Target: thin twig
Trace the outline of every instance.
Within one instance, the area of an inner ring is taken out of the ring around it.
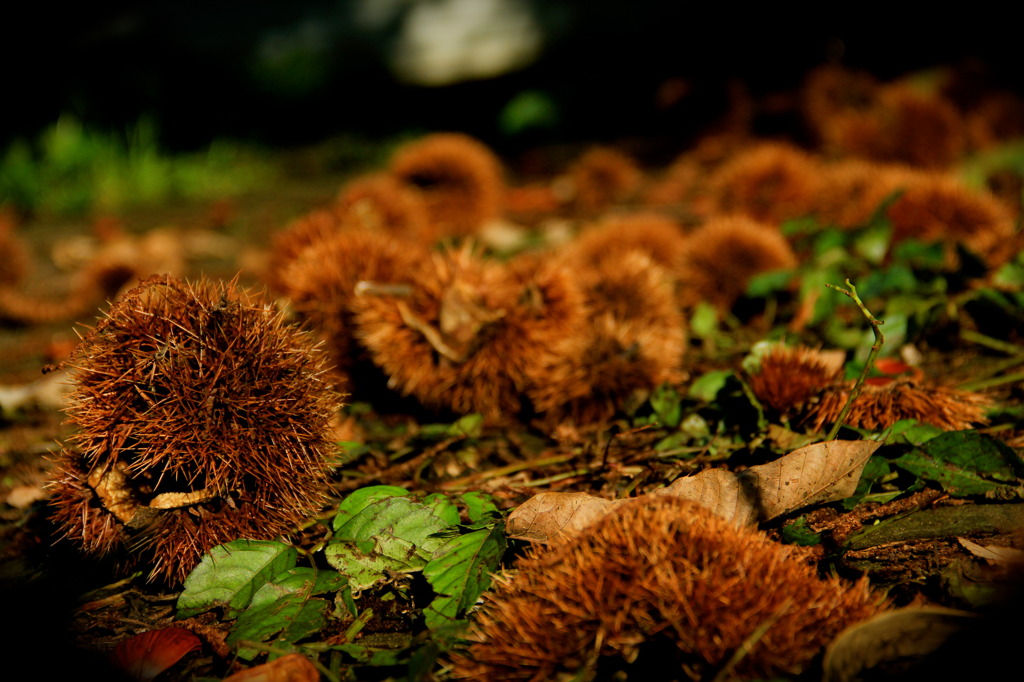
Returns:
[[[830,441],[835,439],[868,377],[876,359],[884,343],[884,338],[879,328],[885,322],[875,318],[870,312],[860,298],[855,287],[847,278],[845,282],[849,289],[844,289],[830,283],[826,283],[826,287],[836,290],[854,300],[864,316],[871,325],[875,340],[872,346],[862,371],[856,382],[852,391],[825,440]]]
[[[528,469],[536,469],[540,467],[564,463],[575,458],[577,454],[566,454],[556,455],[518,462],[502,467],[472,474],[461,478],[443,482],[437,487],[441,490],[450,491],[460,490],[473,485],[481,483],[486,480],[509,475]]]

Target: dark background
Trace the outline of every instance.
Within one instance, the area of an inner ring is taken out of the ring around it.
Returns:
[[[887,79],[921,68],[975,61],[984,65],[994,83],[1021,90],[1020,60],[1013,47],[1015,22],[983,4],[959,4],[955,12],[941,13],[935,5],[909,8],[899,4],[823,3],[805,8],[655,1],[524,0],[542,30],[544,46],[539,58],[527,67],[493,78],[434,88],[396,81],[386,61],[412,0],[394,2],[401,8],[386,25],[361,30],[353,20],[358,0],[221,0],[159,0],[152,2],[37,3],[8,12],[0,48],[7,80],[0,115],[0,150],[16,137],[32,138],[63,114],[72,114],[89,126],[117,131],[146,115],[156,123],[165,146],[176,151],[200,148],[219,136],[271,145],[305,144],[338,133],[385,135],[407,130],[460,129],[500,146],[499,113],[512,97],[526,89],[543,90],[557,106],[559,117],[533,136],[551,139],[592,139],[641,134],[691,134],[722,113],[727,82],[740,79],[755,94],[795,88],[808,69],[832,59]],[[302,25],[315,25],[327,41],[307,50],[298,49],[284,65],[261,63],[256,55],[266,36]],[[687,96],[670,108],[655,106],[657,88],[669,78],[686,79]]]

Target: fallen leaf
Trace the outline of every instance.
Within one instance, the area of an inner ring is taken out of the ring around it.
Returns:
[[[12,487],[5,501],[9,505],[18,509],[25,509],[29,507],[37,501],[45,498],[47,493],[41,485],[20,485]]]
[[[303,655],[296,653],[292,653],[280,657],[270,662],[247,669],[224,678],[223,682],[319,682],[320,674],[314,665]]]
[[[718,514],[739,524],[757,524],[794,510],[820,503],[843,499],[853,494],[867,460],[880,447],[881,441],[829,441],[810,444],[766,464],[755,466],[737,474],[721,469],[707,470],[695,476],[678,479],[667,487],[651,494],[665,494],[692,500],[712,509]]]
[[[800,448],[769,463],[752,467],[738,474],[722,468],[706,470],[695,475],[678,479],[665,488],[655,491],[650,495],[666,495],[691,500],[740,525],[753,525],[810,505],[843,499],[853,494],[867,460],[880,446],[882,442],[860,440],[819,442]],[[574,534],[607,514],[618,501],[595,497],[585,493],[540,493],[513,510],[507,520],[506,531],[510,537],[538,541],[550,541],[561,534]]]
[[[543,541],[550,541],[562,533],[573,534],[597,521],[612,510],[619,501],[596,497],[583,492],[569,493],[544,492],[531,497],[511,512],[506,523],[506,533],[513,538]]]
[[[174,665],[189,652],[200,647],[201,643],[196,635],[184,628],[173,627],[142,633],[121,641],[115,647],[112,654],[112,662],[139,682],[148,682]]]
[[[895,675],[937,650],[953,635],[977,618],[973,613],[940,607],[906,607],[872,617],[841,632],[826,649],[823,664],[823,681],[828,682],[851,682],[864,679],[864,672],[882,669],[889,675]],[[885,679],[899,679],[893,676]]]
[[[1024,551],[1009,547],[990,545],[986,547],[965,538],[957,538],[960,544],[975,556],[1002,564],[1017,564],[1024,563]]]
[[[712,510],[715,514],[741,525],[757,523],[759,493],[751,484],[755,482],[754,478],[746,472],[736,474],[724,468],[716,468],[703,471],[696,475],[677,479],[667,487],[654,491],[651,495],[665,495],[695,501]]]

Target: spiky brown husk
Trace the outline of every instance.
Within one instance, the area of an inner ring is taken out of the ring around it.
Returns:
[[[828,138],[833,131],[828,127],[835,116],[855,112],[862,112],[869,108],[874,100],[879,84],[875,78],[867,73],[848,69],[837,65],[828,64],[815,68],[806,76],[801,93],[801,105],[805,120],[812,131],[826,147],[826,151],[835,152],[828,148],[835,145],[835,141]]]
[[[14,286],[0,286],[0,321],[8,321],[20,324],[38,324],[90,316],[105,299],[111,299],[140,280],[154,274],[179,275],[184,269],[184,250],[179,233],[169,229],[156,229],[138,237],[125,233],[116,221],[100,219],[93,225],[99,242],[87,249],[58,251],[62,267],[73,271],[62,295],[39,295],[35,292],[23,291]],[[17,268],[17,253],[9,254]],[[0,228],[0,243],[4,237]]]
[[[988,397],[978,393],[963,391],[910,378],[899,378],[882,385],[865,384],[853,404],[845,422],[856,427],[872,430],[883,430],[902,419],[912,419],[947,430],[963,430],[987,423],[985,411],[992,403]],[[821,393],[816,403],[808,412],[807,420],[815,430],[820,430],[824,425],[834,423],[850,396],[854,381],[833,384]]]
[[[805,216],[811,212],[814,200],[820,186],[821,165],[817,159],[793,146],[779,143],[761,143],[739,153],[715,171],[708,181],[708,190],[714,213],[723,214],[743,214],[761,222],[778,223],[784,220]]]
[[[66,408],[69,423],[75,428],[56,460],[51,487],[55,521],[66,537],[94,554],[127,551],[124,566],[144,562],[151,578],[180,583],[210,547],[239,537],[270,538],[288,531],[319,508],[333,450],[329,426],[342,400],[325,383],[325,358],[306,333],[288,325],[278,311],[254,294],[235,285],[205,281],[187,283],[168,276],[151,277],[121,298],[78,346],[69,362],[73,384]]]
[[[1024,136],[1024,100],[1019,95],[1009,92],[988,93],[981,101],[975,103],[967,113],[967,133],[973,149],[989,149],[1007,141]]]
[[[705,171],[696,160],[684,155],[673,161],[657,180],[643,191],[643,204],[653,206],[666,206],[679,205],[691,201],[702,186],[705,178]]]
[[[504,423],[520,414],[527,367],[544,360],[564,335],[583,326],[584,312],[580,294],[567,273],[544,260],[521,259],[508,266],[481,258],[469,243],[456,250],[435,254],[428,267],[420,272],[409,297],[367,296],[358,301],[356,313],[357,334],[376,364],[389,376],[389,384],[429,407],[463,413],[480,412],[489,423]]]
[[[820,223],[850,229],[864,226],[880,208],[883,202],[912,179],[914,172],[904,166],[885,164],[858,159],[849,159],[826,165],[822,169],[822,181],[819,192],[815,198],[812,212]]]
[[[350,382],[349,369],[363,358],[363,353],[353,335],[352,304],[357,296],[357,286],[364,282],[373,286],[409,285],[417,279],[417,273],[430,259],[430,252],[424,244],[365,229],[354,228],[343,230],[306,248],[280,269],[280,287],[298,318],[320,333],[327,342],[327,349],[333,364],[332,376],[338,391],[351,392],[356,388]]]
[[[818,350],[801,346],[792,348],[780,345],[771,350],[760,360],[758,369],[748,375],[748,382],[754,394],[762,404],[785,416],[798,414],[828,387],[838,381],[842,373],[843,355],[830,355]]]
[[[837,112],[821,125],[822,136],[831,150],[845,156],[855,156],[883,162],[902,163],[917,167],[934,169],[947,168],[960,159],[966,149],[966,139],[962,117],[953,105],[941,95],[919,92],[902,83],[893,83],[876,88],[870,104],[866,107]]]
[[[700,199],[705,195],[709,177],[720,167],[749,145],[748,135],[744,132],[730,132],[726,131],[704,135],[694,148],[681,154],[674,159],[659,179],[653,182],[643,193],[644,204],[659,206],[686,204],[687,210],[700,212],[702,207],[705,212],[711,210],[709,206],[699,206],[710,202]]]
[[[587,321],[577,332],[562,339],[553,349],[553,355],[538,358],[528,369],[530,381],[527,393],[547,428],[563,425],[592,426],[607,421],[623,408],[628,400],[651,390],[663,383],[680,381],[685,341],[685,324],[676,299],[675,282],[670,273],[641,250],[612,251],[599,261],[588,265],[574,258],[570,250],[563,267],[574,274],[585,297]]]
[[[744,293],[751,278],[760,273],[795,267],[796,257],[790,245],[778,229],[742,216],[715,217],[688,235],[676,271],[680,283],[681,295],[685,305],[691,306],[703,300],[727,311]]]
[[[433,241],[437,235],[430,223],[426,206],[418,193],[401,183],[397,178],[385,173],[375,173],[354,179],[343,187],[335,206],[335,210],[343,224],[350,227],[360,227],[390,234],[409,240],[425,242]]]
[[[458,133],[435,133],[406,144],[396,152],[390,164],[390,173],[404,185],[418,192],[425,202],[432,226],[441,235],[469,235],[475,233],[480,227],[500,214],[505,188],[503,168],[498,158],[487,146],[472,137]]]
[[[527,225],[537,225],[552,214],[557,212],[561,203],[556,193],[550,184],[546,182],[536,182],[530,184],[507,188],[505,196],[505,213],[517,223]]]
[[[288,291],[287,277],[284,272],[302,252],[310,245],[328,241],[341,230],[341,221],[338,212],[327,209],[317,209],[298,217],[289,222],[285,228],[272,235],[265,278],[272,289],[278,292]]]
[[[495,578],[495,588],[484,596],[484,606],[474,615],[469,648],[453,656],[453,676],[463,679],[511,680],[552,680],[577,674],[612,679],[615,671],[652,673],[675,679],[710,679],[750,637],[750,649],[732,671],[740,679],[800,674],[827,643],[846,627],[888,608],[885,597],[871,590],[865,580],[850,584],[835,578],[821,580],[808,565],[757,531],[742,529],[691,502],[664,497],[627,503],[566,543],[534,550],[517,563],[514,575]],[[761,637],[752,637],[759,628],[766,628]]]
[[[572,253],[572,259],[586,267],[594,267],[614,253],[634,249],[644,252],[660,265],[672,269],[683,251],[684,235],[678,223],[669,217],[654,212],[629,214],[608,217],[584,229],[566,250]]]
[[[613,148],[597,146],[587,150],[571,164],[567,171],[571,192],[571,205],[578,212],[587,216],[593,216],[614,204],[622,202],[631,197],[639,187],[642,177],[642,172],[634,160],[624,153]]]
[[[967,188],[958,178],[944,173],[912,173],[903,180],[903,192],[888,209],[887,216],[892,223],[894,241],[911,238],[927,242],[961,243],[988,261],[990,265],[999,265],[1008,255],[1002,247],[1009,241],[1014,232],[1014,216],[1008,207],[988,192]]]

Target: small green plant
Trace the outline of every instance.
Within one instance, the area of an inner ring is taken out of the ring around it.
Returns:
[[[433,666],[438,654],[450,648],[466,623],[467,612],[490,585],[490,574],[497,570],[506,548],[503,517],[489,496],[474,491],[452,498],[435,493],[417,498],[401,487],[380,485],[358,489],[342,500],[329,523],[331,535],[317,550],[301,555],[295,548],[278,541],[235,540],[212,549],[188,577],[177,603],[178,618],[186,618],[217,609],[224,620],[234,620],[227,642],[241,659],[250,660],[261,654],[300,651],[314,658],[326,651],[344,655],[344,665],[379,667],[407,666],[409,679],[419,679]],[[401,638],[379,631],[386,614],[421,610],[428,641],[416,641],[407,633]]]
[[[73,117],[64,115],[34,142],[15,140],[0,160],[0,205],[9,204],[21,212],[60,215],[82,215],[94,211],[114,211],[133,206],[158,204],[177,199],[212,199],[237,195],[268,182],[274,174],[270,165],[251,151],[226,141],[216,141],[203,151],[184,155],[168,155],[160,147],[157,128],[150,120],[142,119],[122,135],[97,132],[86,127]]]

